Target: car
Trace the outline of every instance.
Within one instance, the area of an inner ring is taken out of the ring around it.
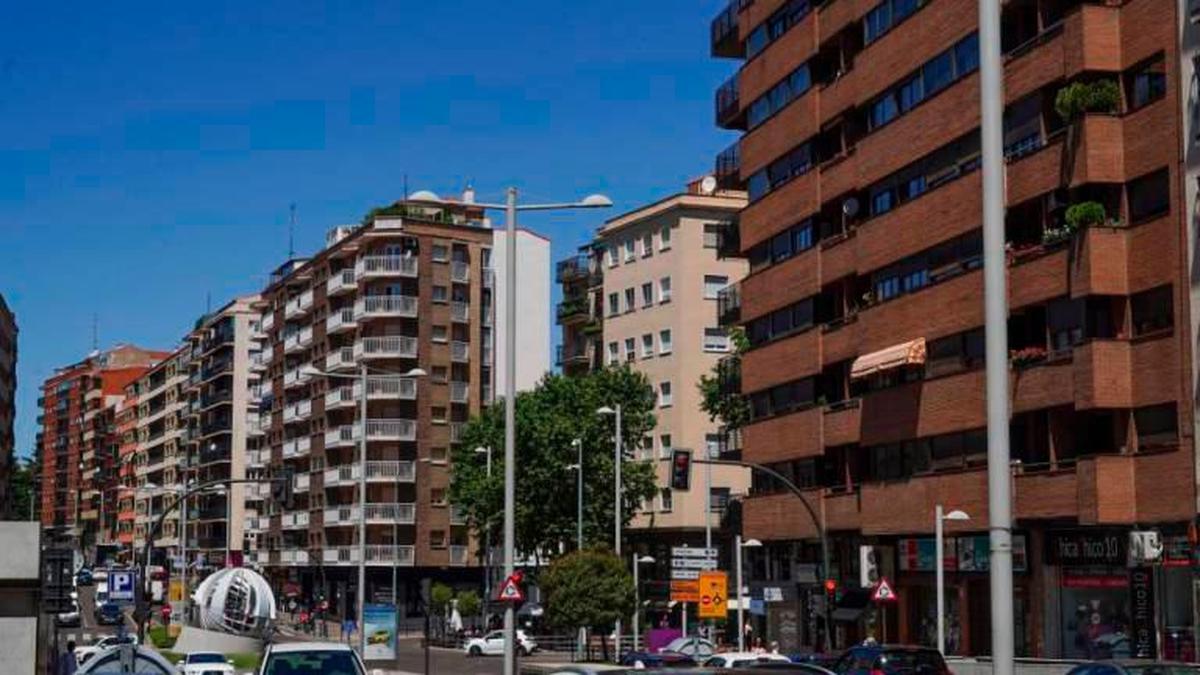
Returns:
[[[938,650],[929,647],[865,643],[846,650],[830,669],[838,675],[951,675],[941,654]]]
[[[372,632],[367,638],[368,644],[387,644],[392,636],[391,631],[387,629],[379,629]]]
[[[75,576],[75,580],[76,586],[90,586],[94,584],[94,578],[91,568],[83,567],[78,570]]]
[[[365,667],[358,655],[349,645],[337,643],[315,642],[299,642],[297,643],[273,644],[268,646],[259,667],[257,675],[367,675]]]
[[[620,660],[620,665],[636,669],[649,668],[691,668],[697,666],[697,662],[693,657],[679,653],[667,651],[651,652],[632,651],[624,654]]]
[[[504,655],[504,631],[497,630],[488,633],[481,637],[470,638],[464,647],[465,653],[469,656],[496,655]],[[525,631],[517,629],[516,634],[516,650],[519,656],[524,656],[532,653],[538,650],[537,643],[526,635]]]
[[[1111,661],[1100,661],[1078,665],[1068,671],[1067,675],[1112,675],[1200,675],[1200,665],[1177,662],[1160,662],[1145,660],[1122,659]]]
[[[671,652],[685,655],[700,660],[706,659],[714,654],[716,650],[712,642],[704,638],[693,636],[686,636],[674,639],[658,651],[663,652]]]
[[[105,637],[92,645],[82,646],[78,646],[75,651],[76,660],[81,665],[88,661],[91,657],[112,647],[127,643],[137,646],[138,642],[136,635],[111,635]]]
[[[61,627],[80,627],[82,622],[81,619],[80,609],[77,602],[72,602],[72,609],[59,613],[55,615],[55,625]]]
[[[104,602],[96,606],[95,611],[95,616],[96,622],[100,625],[120,625],[124,620],[124,615],[119,604],[112,602]]]
[[[176,664],[177,670],[180,675],[231,675],[235,672],[234,667],[223,654],[216,652],[191,652],[184,655],[182,659]]]
[[[706,667],[715,667],[724,668],[743,667],[774,662],[781,663],[792,663],[787,657],[779,654],[747,652],[727,652],[712,655],[702,663]]]

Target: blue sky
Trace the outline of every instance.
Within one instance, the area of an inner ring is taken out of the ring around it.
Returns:
[[[18,455],[29,454],[35,432],[37,385],[56,367],[80,358],[91,347],[92,315],[98,315],[100,341],[171,347],[206,306],[261,287],[265,274],[286,255],[288,203],[298,204],[297,250],[315,250],[329,226],[356,221],[369,207],[402,197],[403,184],[453,194],[471,180],[483,199],[499,200],[506,185],[517,185],[526,199],[561,200],[597,191],[611,195],[619,212],[679,189],[685,180],[709,172],[714,156],[734,138],[712,126],[712,93],[737,64],[708,58],[708,22],[725,3],[720,0],[520,0],[504,3],[465,0],[366,2],[289,0],[260,2],[152,3],[27,3],[10,7],[0,28],[0,290],[19,317]],[[585,241],[599,218],[595,213],[532,217],[523,223],[551,237],[556,259]]]

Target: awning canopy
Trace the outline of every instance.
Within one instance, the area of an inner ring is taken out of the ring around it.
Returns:
[[[899,344],[856,358],[852,365],[850,376],[852,380],[859,379],[878,373],[908,365],[924,364],[926,359],[926,343],[924,337],[912,341]]]

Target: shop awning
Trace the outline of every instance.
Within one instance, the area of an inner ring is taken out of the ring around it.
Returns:
[[[899,344],[871,353],[858,357],[853,363],[850,375],[851,379],[858,379],[878,373],[908,365],[915,365],[924,364],[926,359],[926,345],[924,337],[912,341]]]

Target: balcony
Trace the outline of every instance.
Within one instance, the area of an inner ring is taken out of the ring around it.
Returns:
[[[326,283],[326,292],[327,296],[331,297],[346,293],[356,291],[357,283],[356,271],[353,269],[345,269],[332,274]]]
[[[349,409],[354,407],[357,403],[357,398],[353,387],[349,385],[343,385],[327,392],[325,396],[325,410],[328,411],[338,409]]]
[[[417,358],[418,341],[415,337],[392,335],[387,336],[364,337],[354,345],[354,359],[399,358]]]
[[[260,372],[264,371],[268,368],[273,357],[273,350],[269,347],[261,351],[253,354],[251,361],[251,370],[255,372]]]
[[[285,372],[284,377],[284,385],[285,389],[289,389],[305,385],[310,381],[311,376],[303,371],[303,367],[297,367]]]
[[[470,279],[470,270],[469,263],[460,261],[452,261],[450,265],[450,275],[452,283],[468,283]]]
[[[247,466],[250,468],[264,468],[270,462],[269,454],[262,450],[252,450],[247,453]]]
[[[313,331],[311,327],[305,327],[285,337],[284,348],[285,353],[291,354],[308,348],[313,343]]]
[[[356,264],[355,271],[359,279],[399,277],[417,278],[418,274],[418,261],[415,257],[399,255],[369,255],[359,258]]]
[[[415,318],[417,314],[418,303],[416,297],[396,295],[370,295],[357,299],[355,306],[355,314],[357,321],[365,318],[398,317]]]
[[[411,483],[415,481],[415,461],[392,461],[367,461],[367,482],[390,484],[399,483]],[[326,488],[356,485],[361,476],[360,464],[354,464],[335,467],[328,469],[324,472],[324,484]]]
[[[449,555],[449,564],[452,566],[467,566],[469,557],[468,547],[463,545],[452,545],[448,547]]]
[[[465,404],[469,402],[469,383],[465,382],[453,381],[449,383],[450,391],[450,400],[452,403]]]
[[[745,48],[739,36],[739,13],[746,7],[752,4],[754,0],[730,0],[729,4],[712,20],[710,27],[711,53],[712,57],[731,58],[743,58],[745,54]]]
[[[726,129],[737,129],[744,130],[746,126],[746,120],[740,104],[739,89],[739,76],[736,72],[717,89],[715,96],[715,120],[717,126]]]
[[[358,432],[357,425],[342,425],[326,431],[324,441],[326,449],[338,447],[347,447],[352,446],[358,441]]]
[[[311,310],[313,303],[313,291],[310,289],[305,291],[298,296],[289,300],[285,307],[285,319],[291,319],[301,317]]]
[[[717,321],[719,326],[724,327],[735,326],[741,322],[741,301],[740,284],[734,283],[718,291],[717,306]]]
[[[264,315],[263,313],[260,323],[260,329],[264,332],[268,332],[272,330],[275,324],[274,312],[269,310]]]
[[[455,341],[450,342],[451,352],[451,361],[457,363],[469,363],[469,350],[470,346],[468,342]]]
[[[556,279],[558,283],[563,284],[569,283],[575,281],[582,281],[588,279],[591,267],[591,259],[589,255],[584,254],[575,256],[558,262],[556,266]]]
[[[270,416],[262,416],[256,413],[247,414],[246,423],[247,434],[252,437],[258,437],[263,436],[270,427]]]
[[[569,297],[557,305],[557,320],[559,324],[564,325],[574,324],[586,321],[590,318],[589,308],[586,296],[580,295],[579,296]]]
[[[466,423],[450,423],[450,439],[452,443],[462,442],[466,426]]]
[[[332,310],[326,321],[326,333],[331,335],[354,330],[357,326],[354,309],[350,306],[339,310]]]
[[[367,400],[415,400],[417,396],[417,379],[410,377],[369,377],[367,383]],[[361,395],[361,382],[356,382],[353,386],[353,394],[356,399]]]
[[[311,415],[311,401],[303,400],[296,403],[286,405],[283,412],[283,420],[285,424],[306,421]]]
[[[716,156],[714,171],[714,175],[717,180],[719,190],[738,190],[743,188],[743,183],[740,176],[741,166],[739,144],[735,142]]]
[[[556,362],[560,367],[564,367],[580,365],[587,365],[589,361],[586,344],[579,342],[568,345],[559,345],[557,348],[557,355]]]
[[[350,346],[333,349],[326,357],[325,362],[325,370],[330,371],[353,368],[355,364],[355,359],[354,348]]]
[[[415,547],[411,545],[366,545],[366,565],[411,566],[415,565]],[[323,562],[328,565],[353,565],[358,563],[359,557],[359,546],[341,546],[339,547],[326,547],[323,551]]]
[[[467,524],[467,519],[465,511],[461,506],[456,505],[452,505],[449,510],[449,524],[455,526],[462,526]]]
[[[309,513],[304,510],[299,512],[286,513],[281,516],[281,527],[284,529],[292,529],[307,528],[309,525]]]
[[[455,323],[469,323],[470,309],[469,303],[456,301],[450,304],[451,314],[451,321]]]
[[[311,447],[311,438],[304,436],[292,439],[284,442],[282,446],[282,456],[285,458],[290,458],[303,456],[309,454]]]
[[[305,473],[294,475],[293,480],[293,490],[296,492],[308,492],[310,488],[311,478],[309,474]]]
[[[282,565],[299,566],[305,566],[309,565],[309,554],[307,550],[299,549],[288,549],[280,552],[280,561]]]
[[[366,426],[368,440],[385,441],[416,441],[416,421],[406,419],[368,419]]]

